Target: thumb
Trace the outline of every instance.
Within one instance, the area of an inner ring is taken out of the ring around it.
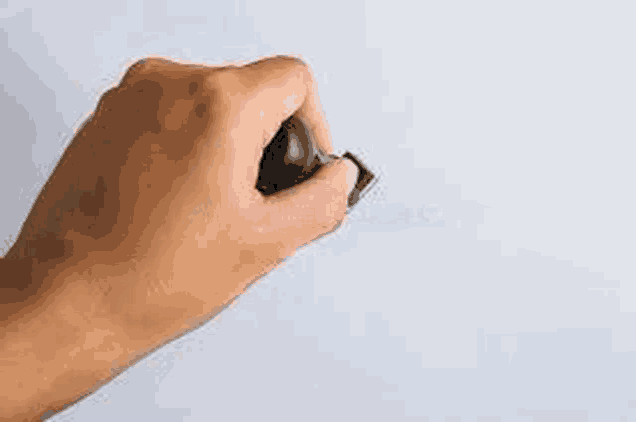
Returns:
[[[308,180],[295,187],[274,195],[269,202],[273,208],[270,212],[270,220],[274,232],[279,237],[278,241],[289,247],[298,248],[336,229],[346,219],[347,203],[349,195],[354,188],[357,181],[359,170],[354,162],[345,158],[339,158],[329,162]]]

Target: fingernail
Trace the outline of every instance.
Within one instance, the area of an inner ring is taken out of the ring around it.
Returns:
[[[347,171],[347,179],[348,193],[350,194],[355,188],[358,180],[359,174],[359,169],[357,165],[351,160],[343,157],[343,159],[348,168]]]

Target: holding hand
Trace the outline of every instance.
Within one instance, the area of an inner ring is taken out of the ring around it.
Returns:
[[[334,153],[329,133],[315,90],[316,86],[310,69],[298,59],[277,57],[242,66],[213,67],[186,65],[159,59],[148,59],[131,66],[119,86],[104,94],[95,112],[69,146],[34,205],[14,246],[0,263],[2,282],[3,360],[14,362],[12,369],[0,369],[10,402],[5,409],[41,405],[40,410],[59,407],[151,350],[203,322],[300,247],[333,230],[345,219],[348,196],[358,177],[357,167],[348,159],[334,159],[301,185],[266,198],[255,187],[262,152],[282,124],[291,114],[301,119],[313,134],[318,147],[325,155]],[[80,378],[69,375],[71,368],[83,372]],[[46,326],[58,322],[53,334]],[[53,389],[55,380],[66,380]]]

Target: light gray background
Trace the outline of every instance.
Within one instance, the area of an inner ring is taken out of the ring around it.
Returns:
[[[15,238],[33,200],[70,139],[106,89],[118,82],[128,64],[146,55],[155,54],[210,63],[252,59],[271,54],[300,54],[313,68],[336,148],[357,151],[383,177],[373,200],[360,205],[350,223],[335,234],[307,248],[263,280],[209,324],[148,357],[99,392],[51,419],[55,421],[228,421],[232,420],[453,421],[636,421],[636,301],[634,163],[636,95],[636,5],[630,1],[407,1],[109,1],[5,1],[0,1],[0,126],[2,130],[0,156],[1,238]]]

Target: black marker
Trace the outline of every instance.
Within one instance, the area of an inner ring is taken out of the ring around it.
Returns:
[[[267,146],[261,159],[259,174],[256,187],[263,195],[268,196],[297,185],[308,179],[325,164],[334,159],[339,159],[334,155],[326,156],[317,148],[309,131],[299,118],[291,115],[283,124],[272,140]],[[377,177],[350,152],[346,152],[343,156],[355,163],[359,170],[358,178],[354,189],[348,199],[348,206],[349,210],[358,203],[361,198],[370,190],[377,181]]]

